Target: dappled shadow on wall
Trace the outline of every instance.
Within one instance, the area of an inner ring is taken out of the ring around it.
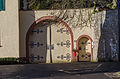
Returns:
[[[101,29],[100,27],[101,33],[101,35],[99,40],[98,49],[98,60],[101,61],[118,61],[118,23],[117,10],[107,10],[106,12],[105,19],[103,24],[101,24]]]

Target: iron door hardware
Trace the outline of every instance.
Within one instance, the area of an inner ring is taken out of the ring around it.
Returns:
[[[43,43],[38,42],[36,43],[33,41],[31,41],[30,44],[31,48],[34,48],[34,46],[40,47],[38,46],[43,46]]]
[[[59,33],[64,33],[64,32],[68,35],[69,35],[69,31],[63,28],[61,28],[56,31]]]
[[[69,48],[71,44],[69,40],[68,39],[65,43],[63,42],[57,43],[57,46],[67,46],[65,47]]]
[[[29,57],[31,61],[34,61],[35,59],[39,60],[45,58],[42,56],[38,56],[40,55],[34,56],[32,53],[30,57]]]
[[[32,33],[34,33],[34,32],[38,34],[43,32],[43,30],[39,29],[35,30],[33,30]]]
[[[54,50],[54,44],[50,45],[52,46],[48,45],[47,45],[46,49],[47,47],[47,50],[52,49],[50,50]]]
[[[67,59],[65,60],[70,61],[71,56],[70,55],[68,52],[66,55],[63,55],[57,56],[57,58],[62,60]]]

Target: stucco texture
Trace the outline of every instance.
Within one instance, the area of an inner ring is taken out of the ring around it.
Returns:
[[[19,14],[18,9],[19,11],[18,6],[18,0],[5,0],[5,9],[4,11],[0,11],[0,40],[2,48],[1,46],[0,49],[0,58],[7,57],[19,57]]]
[[[118,59],[118,45],[117,40],[118,42],[118,38],[117,34],[118,30],[116,29],[118,25],[117,24],[118,21],[117,16],[117,10],[112,10],[104,11],[97,13],[91,15],[93,9],[70,9],[68,10],[47,10],[29,11],[20,11],[20,55],[21,57],[25,57],[26,55],[26,34],[31,25],[37,20],[42,17],[51,16],[56,16],[61,19],[68,24],[68,26],[72,29],[73,35],[73,46],[75,50],[76,48],[76,43],[78,38],[83,35],[83,36],[85,35],[89,36],[92,40],[91,47],[93,50],[92,54],[93,52],[92,60],[90,61],[107,60],[113,60],[117,61]],[[103,36],[107,38],[104,40],[108,42],[106,43],[102,43],[100,42]],[[109,57],[104,56],[106,57],[101,56],[103,53],[110,54]],[[102,34],[104,29],[108,30],[108,33],[104,34]],[[103,49],[107,48],[111,49],[111,51]],[[114,57],[113,59],[113,52],[115,56]],[[113,44],[113,41],[114,42],[114,46]],[[63,38],[65,37],[64,35]],[[106,44],[108,45],[103,45]],[[111,32],[110,30],[111,28]],[[110,42],[111,40],[112,42]],[[102,48],[102,52],[101,50]],[[114,41],[115,40],[115,43]]]

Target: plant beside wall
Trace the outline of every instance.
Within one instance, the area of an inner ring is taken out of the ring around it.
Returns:
[[[4,58],[0,58],[0,64],[13,64],[26,63],[26,58],[21,58],[11,57],[8,57]]]
[[[18,63],[18,58],[13,57],[9,57],[7,58],[0,58],[0,64],[13,64]]]
[[[75,49],[72,50],[74,56],[77,56],[79,52],[79,50]]]

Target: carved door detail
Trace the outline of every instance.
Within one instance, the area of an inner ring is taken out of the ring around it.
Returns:
[[[72,52],[71,45],[71,41],[70,34],[66,27],[65,26],[65,25],[58,23],[54,23],[56,24],[48,24],[44,25],[38,24],[34,27],[30,35],[29,40],[29,58],[30,62],[37,63],[50,63],[52,60],[52,63],[59,62],[70,62],[71,60],[71,50]],[[59,58],[63,56],[64,56],[63,58]]]
[[[89,39],[84,37],[80,39],[79,42],[79,61],[90,61],[91,59],[91,43]]]

